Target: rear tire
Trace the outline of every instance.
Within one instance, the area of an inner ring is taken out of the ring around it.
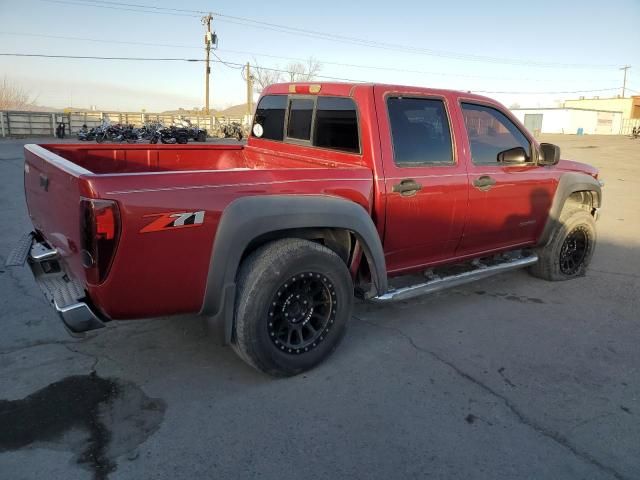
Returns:
[[[232,345],[237,354],[251,366],[270,375],[281,377],[296,375],[312,368],[327,358],[336,348],[344,335],[353,308],[353,286],[350,274],[345,264],[335,252],[317,243],[300,239],[284,239],[272,242],[256,250],[243,261],[238,275],[235,311],[235,335]]]
[[[568,206],[563,211],[547,245],[537,249],[539,261],[528,269],[533,276],[551,281],[560,281],[567,280],[585,275],[587,269],[594,253],[597,238],[594,218],[590,213],[580,207]]]

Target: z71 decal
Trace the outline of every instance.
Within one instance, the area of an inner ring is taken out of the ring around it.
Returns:
[[[196,212],[192,212],[162,213],[150,215],[146,215],[145,217],[159,217],[156,219],[140,230],[140,233],[145,233],[176,229],[203,226],[205,211],[198,211]]]

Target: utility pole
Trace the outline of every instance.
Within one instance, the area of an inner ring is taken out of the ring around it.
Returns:
[[[252,106],[253,100],[253,78],[251,74],[250,68],[250,64],[251,63],[247,62],[246,67],[246,71],[247,93],[247,113],[249,120],[253,110]]]
[[[209,101],[210,93],[209,95],[210,73],[210,54],[211,46],[213,42],[214,34],[212,34],[211,29],[212,14],[210,13],[206,16],[202,17],[202,24],[206,26],[205,41],[205,51],[206,55],[205,68],[205,114],[209,115]]]
[[[632,67],[628,65],[626,65],[623,67],[619,69],[624,71],[624,75],[622,91],[622,98],[625,98],[626,88],[627,70]]]

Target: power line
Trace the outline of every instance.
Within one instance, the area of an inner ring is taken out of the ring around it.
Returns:
[[[113,6],[93,4],[89,4],[81,2],[68,0],[40,0],[42,1],[50,3],[64,4],[82,6],[86,6],[107,9],[127,11],[142,13],[152,13],[175,16],[194,17],[198,17],[201,15],[192,14],[188,14],[176,12],[163,12],[150,10],[118,7]],[[152,8],[150,7],[143,7],[146,8]]]
[[[19,53],[0,53],[0,56],[47,58],[56,58],[93,60],[138,61],[158,61],[181,62],[205,62],[205,59],[183,58],[149,57],[120,57],[65,55],[33,54]],[[620,87],[612,87],[614,88],[577,90],[571,91],[544,91],[540,92],[496,91],[473,90],[474,93],[503,94],[554,94],[585,93],[616,90]],[[369,83],[366,80],[328,76],[318,74],[314,77],[330,80],[357,83]],[[231,68],[244,68],[245,64],[240,63],[223,61],[216,55],[217,60],[210,61],[223,64]],[[258,67],[264,70],[291,74],[296,72],[284,69],[267,67]]]
[[[154,61],[177,62],[206,62],[206,59],[190,58],[145,57],[126,57],[104,56],[61,55],[39,54],[13,53],[0,53],[0,56],[25,57],[38,58],[60,58],[69,59],[92,60],[130,61]],[[331,80],[356,83],[366,83],[366,80],[362,80],[340,77],[335,77],[323,75],[316,75],[316,77]],[[223,64],[230,67],[237,67],[244,68],[245,64],[230,62],[219,60],[210,60],[213,62]],[[293,71],[283,69],[266,67],[259,67],[265,70],[286,73],[298,73]]]
[[[85,41],[109,44],[134,45],[157,47],[182,48],[191,48],[200,50],[201,47],[198,47],[194,45],[178,44],[168,44],[152,42],[126,41],[107,39],[101,39],[82,37],[57,35],[33,33],[18,32],[4,31],[0,31],[0,35],[9,35],[44,38],[77,41]]]
[[[619,87],[615,87],[613,88],[597,89],[585,90],[563,91],[541,92],[530,92],[498,91],[473,90],[474,93],[499,94],[528,94],[532,95],[539,94],[562,94],[583,93],[587,93],[607,91],[618,90]]]
[[[341,62],[335,62],[318,59],[317,61],[322,64],[382,71],[387,71],[399,73],[411,73],[449,77],[489,79],[508,80],[521,80],[524,78],[495,77],[454,73],[428,71],[389,67],[347,63]],[[78,41],[88,41],[109,44],[122,44],[176,48],[180,48],[201,49],[193,45],[156,43],[132,41],[109,40],[81,37],[74,37],[55,35],[31,33],[15,32],[0,32],[0,34],[23,36],[47,38]],[[220,51],[235,54],[249,55],[255,57],[260,57],[298,61],[303,62],[309,60],[304,58],[283,56],[238,50],[224,49],[217,49]]]
[[[204,62],[204,59],[180,58],[158,58],[136,57],[122,57],[90,56],[68,55],[33,54],[19,53],[0,53],[0,56],[29,57],[52,58],[79,59],[104,60],[113,60],[136,61],[170,61],[193,62]]]
[[[243,65],[227,62],[223,60],[213,51],[211,51],[211,53],[218,61],[220,63],[230,68],[235,69],[244,69],[246,65]]]
[[[528,61],[517,59],[486,56],[436,50],[364,39],[360,38],[298,28],[242,17],[227,15],[217,12],[213,14],[220,20],[232,23],[296,35],[344,43],[348,43],[366,47],[382,49],[447,58],[464,61],[470,61],[554,68],[587,68],[594,69],[619,67],[616,65],[605,65],[561,63]],[[81,6],[117,9],[149,13],[190,16],[200,16],[203,12],[198,10],[178,9],[141,4],[99,0],[89,0],[72,2],[68,0],[41,0],[46,2],[61,3],[68,3]]]
[[[78,0],[87,3],[98,3],[123,6],[143,8],[162,11],[180,12],[189,13],[196,13],[199,15],[204,15],[208,13],[207,11],[199,10],[187,9],[183,9],[168,7],[160,7],[151,5],[133,4],[122,2],[117,2],[105,0]]]
[[[342,67],[346,67],[379,71],[385,71],[399,73],[410,73],[424,75],[430,75],[446,77],[520,81],[524,78],[504,77],[496,77],[455,73],[418,70],[402,68],[335,62],[325,60],[317,59],[318,63]],[[134,45],[157,47],[200,49],[201,48],[193,45],[181,44],[172,44],[102,39],[31,33],[0,31],[0,34],[58,39],[76,41],[86,41],[109,44]],[[253,57],[261,57],[288,60],[302,62],[309,60],[304,58],[283,56],[238,50],[226,49],[218,49],[218,51],[234,54],[249,55]],[[225,62],[213,52],[211,53],[224,64]],[[536,81],[551,81],[551,79],[539,79]],[[230,68],[244,68],[244,66],[240,67],[234,66]],[[530,77],[525,80],[532,80]]]

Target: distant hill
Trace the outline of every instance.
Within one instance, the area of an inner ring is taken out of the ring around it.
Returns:
[[[224,110],[220,111],[215,114],[217,116],[231,117],[236,118],[240,118],[244,116],[247,112],[247,105],[245,102],[244,104],[236,105],[230,107]]]
[[[171,110],[160,112],[160,114],[171,115],[204,115],[203,111],[199,110],[185,109],[181,108],[176,110]],[[211,115],[218,115],[218,112],[214,109],[210,109]]]

